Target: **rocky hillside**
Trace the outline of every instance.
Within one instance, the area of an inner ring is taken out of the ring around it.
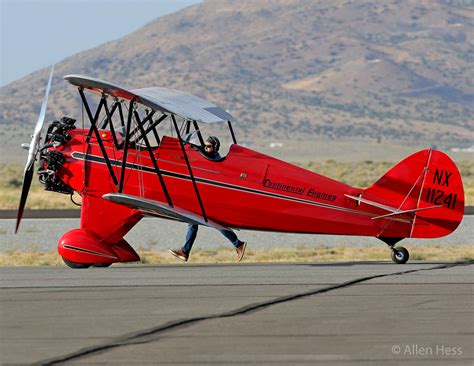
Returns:
[[[314,136],[331,138],[352,137],[403,142],[424,141],[433,145],[466,145],[474,142],[474,7],[463,1],[422,0],[418,1],[354,1],[342,0],[320,1],[294,0],[278,1],[270,0],[248,1],[219,0],[205,2],[157,19],[125,37],[70,57],[56,65],[49,110],[49,117],[67,115],[76,116],[80,113],[75,89],[61,80],[67,73],[81,73],[105,79],[129,87],[163,86],[188,91],[209,99],[227,108],[239,121],[239,134],[284,138],[294,136],[302,139]],[[49,70],[42,69],[2,88],[0,123],[5,124],[35,124]]]

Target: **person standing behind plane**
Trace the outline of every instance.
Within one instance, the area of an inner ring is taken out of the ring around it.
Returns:
[[[169,250],[172,255],[184,261],[187,261],[196,238],[198,230],[198,224],[189,224],[187,233],[185,243],[181,249]],[[244,255],[247,243],[240,241],[233,231],[224,229],[219,229],[218,231],[229,240],[236,249],[237,257],[237,261],[240,262]],[[220,159],[221,157],[218,151],[220,146],[220,142],[218,138],[214,136],[211,136],[206,140],[204,152],[209,159],[216,160]]]

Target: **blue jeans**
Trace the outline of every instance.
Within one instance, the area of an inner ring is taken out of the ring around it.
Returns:
[[[182,249],[184,253],[189,254],[191,250],[197,235],[198,229],[198,225],[192,224],[188,224],[188,230],[186,236],[186,240],[184,245]],[[233,245],[236,249],[242,243],[233,231],[224,229],[217,230],[230,241]]]

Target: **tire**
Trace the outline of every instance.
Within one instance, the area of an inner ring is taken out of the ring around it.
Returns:
[[[392,257],[391,255],[393,262],[394,262],[398,264],[404,264],[408,261],[409,257],[409,253],[407,249],[403,247],[392,248]]]
[[[75,269],[83,269],[87,268],[91,266],[91,264],[87,263],[79,263],[71,261],[68,260],[63,257],[64,258],[62,258],[65,264],[69,267]]]
[[[111,266],[112,263],[94,263],[92,266],[94,267],[105,268]]]

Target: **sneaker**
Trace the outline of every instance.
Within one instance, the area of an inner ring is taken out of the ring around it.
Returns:
[[[185,253],[182,249],[172,250],[170,249],[169,251],[171,254],[185,262],[188,261],[189,255]]]
[[[247,243],[246,242],[242,242],[237,248],[236,246],[237,260],[239,262],[243,259]]]

